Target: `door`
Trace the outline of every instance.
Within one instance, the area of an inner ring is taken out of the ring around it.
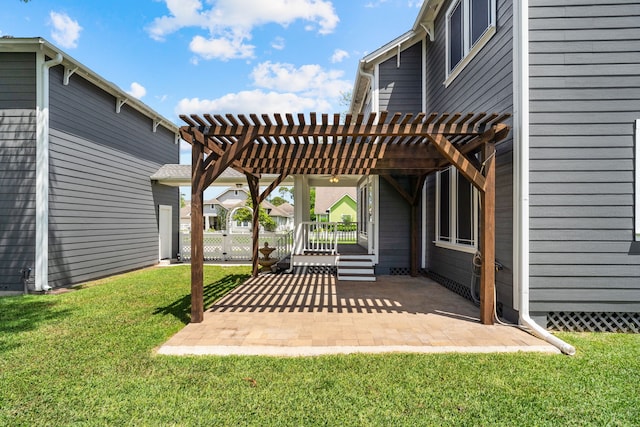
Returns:
[[[159,205],[159,259],[172,259],[172,206],[168,205]]]

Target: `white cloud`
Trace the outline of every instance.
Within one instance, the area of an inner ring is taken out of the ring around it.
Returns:
[[[277,50],[283,50],[285,47],[285,39],[281,37],[277,37],[272,41],[271,46],[271,47]]]
[[[205,59],[212,59],[217,58],[224,61],[231,59],[244,58],[250,58],[254,56],[254,46],[242,43],[242,38],[227,39],[225,38],[216,38],[206,39],[201,36],[195,36],[192,40],[189,46],[191,51]]]
[[[409,0],[408,2],[408,6],[411,7],[420,8],[422,5],[424,0]]]
[[[201,114],[208,113],[213,114],[228,113],[237,114],[289,113],[309,111],[327,111],[331,108],[328,101],[314,97],[301,96],[291,93],[280,93],[272,91],[268,92],[257,89],[252,91],[244,91],[228,94],[216,99],[211,100],[195,98],[181,100],[176,107],[176,114]]]
[[[253,79],[256,86],[272,90],[296,92],[304,94],[308,96],[316,96],[324,98],[332,98],[340,96],[340,93],[347,91],[351,88],[351,82],[341,79],[344,71],[336,70],[325,70],[321,66],[313,64],[308,65],[304,65],[298,68],[291,64],[285,63],[274,63],[267,61],[256,66],[250,75]]]
[[[65,48],[73,48],[77,47],[77,43],[82,29],[78,22],[69,17],[67,14],[50,11],[50,24],[53,26],[51,36],[56,43]]]
[[[253,28],[270,23],[278,24],[284,27],[298,20],[308,21],[314,30],[321,34],[330,34],[340,21],[330,0],[208,0],[207,5],[211,4],[210,8],[205,8],[200,0],[164,0],[169,10],[169,15],[156,18],[146,30],[154,40],[163,40],[167,35],[186,27],[196,27],[207,31],[206,37],[202,35],[195,36],[190,45],[191,50],[206,59],[219,58],[225,60],[233,58],[246,58],[253,54],[254,47],[244,42],[250,39]]]
[[[347,51],[340,49],[336,49],[333,54],[331,58],[331,62],[334,63],[338,63],[349,57],[349,53]]]
[[[130,86],[130,90],[126,92],[135,98],[139,99],[145,96],[146,94],[146,89],[140,84],[136,82],[132,82]]]
[[[351,89],[351,82],[342,79],[343,72],[336,70],[325,70],[321,66],[312,64],[296,67],[291,64],[266,61],[254,67],[251,76],[255,90],[231,93],[215,99],[186,98],[181,100],[176,107],[176,114],[200,114],[209,113],[213,114],[228,113],[243,114],[254,113],[258,114],[267,113],[330,112],[338,105],[342,96]]]
[[[385,3],[389,0],[378,0],[374,2],[372,1],[366,4],[365,3],[365,8],[376,8],[383,4],[384,3]]]

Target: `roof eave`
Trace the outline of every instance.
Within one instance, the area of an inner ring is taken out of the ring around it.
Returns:
[[[65,52],[41,37],[33,38],[4,38],[0,39],[0,52],[42,52],[51,57],[61,54],[63,57],[62,65],[68,68],[76,69],[75,73],[118,99],[126,100],[126,104],[164,127],[168,130],[177,135],[179,130],[178,126],[170,120],[158,113],[138,99],[133,97],[114,84],[107,81],[98,74],[75,59]]]

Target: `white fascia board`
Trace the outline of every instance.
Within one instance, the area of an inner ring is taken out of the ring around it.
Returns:
[[[411,30],[391,41],[362,58],[362,61],[366,64],[378,64],[396,55],[398,46],[402,46],[416,42],[423,32]]]
[[[72,73],[81,77],[115,97],[117,99],[126,99],[126,104],[167,129],[174,134],[178,134],[179,130],[178,126],[170,120],[163,116],[139,100],[133,97],[114,84],[108,81],[43,38],[8,38],[6,39],[0,39],[0,52],[32,52],[36,53],[41,52],[52,58],[58,54],[62,54],[64,58],[62,65],[69,69],[76,70]]]

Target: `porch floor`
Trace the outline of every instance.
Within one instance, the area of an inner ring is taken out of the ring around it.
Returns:
[[[296,356],[349,353],[415,352],[424,353],[461,352],[515,352],[519,351],[559,353],[556,348],[517,328],[502,325],[486,326],[479,323],[479,309],[470,302],[427,278],[402,276],[377,276],[378,281],[366,283],[338,281],[335,276],[319,274],[289,275],[266,274],[248,280],[216,303],[205,313],[203,323],[187,325],[159,348],[158,354],[177,355],[263,355]]]

